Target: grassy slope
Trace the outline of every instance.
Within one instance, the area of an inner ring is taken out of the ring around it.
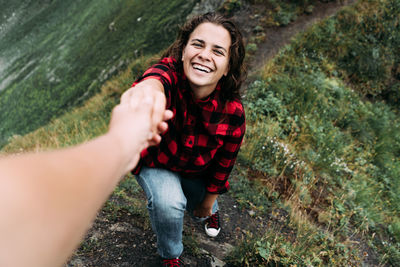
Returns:
[[[89,99],[80,107],[74,109],[58,118],[52,120],[49,124],[23,136],[13,136],[8,144],[2,148],[1,152],[6,153],[14,153],[34,151],[65,147],[83,142],[93,138],[106,132],[110,114],[112,109],[119,101],[121,95],[125,89],[130,87],[136,75],[143,72],[145,68],[155,62],[155,57],[140,57],[130,63],[125,71],[121,72],[115,77],[104,83],[99,93]]]
[[[101,84],[119,69],[126,67],[126,61],[139,55],[158,52],[173,40],[177,27],[191,10],[194,1],[177,0],[173,1],[108,1],[104,0],[58,1],[20,1],[12,2],[19,8],[7,28],[0,31],[2,40],[0,47],[2,54],[0,60],[3,66],[2,72],[5,89],[0,92],[0,148],[11,134],[24,134],[44,124],[63,113],[71,107],[79,104],[99,90]],[[113,23],[112,31],[108,26]]]
[[[381,93],[399,82],[393,77],[380,80],[382,75],[365,78],[370,72],[365,71],[363,57],[356,57],[355,69],[347,69],[346,57],[361,51],[373,58],[373,50],[386,51],[374,59],[390,63],[385,66],[374,63],[372,67],[379,66],[390,73],[398,60],[393,52],[399,39],[395,34],[389,33],[395,38],[373,37],[382,38],[371,47],[358,33],[365,37],[362,23],[366,21],[385,32],[395,31],[399,24],[388,6],[383,6],[390,1],[364,1],[354,9],[346,9],[333,19],[323,22],[299,37],[266,67],[262,77],[248,91],[247,100],[248,132],[239,160],[253,168],[239,167],[241,178],[232,185],[239,202],[259,215],[266,214],[282,219],[280,224],[272,225],[263,236],[245,241],[228,260],[232,263],[242,267],[245,262],[251,265],[273,262],[284,264],[311,265],[359,265],[372,248],[380,257],[379,262],[395,265],[399,263],[399,184],[397,180],[400,175],[398,129],[400,125],[397,112],[385,102],[376,101],[386,95]],[[111,109],[122,90],[128,86],[132,80],[130,68],[135,74],[150,64],[147,59],[139,59],[131,64],[126,71],[103,86],[101,94],[94,97],[84,106],[55,120],[51,124],[24,137],[15,137],[3,151],[14,152],[65,146],[89,139],[105,131]],[[359,92],[375,96],[375,104],[366,100]],[[380,92],[374,93],[375,86],[369,86],[372,82],[379,83]],[[355,44],[362,47],[362,51],[348,46]],[[383,32],[372,29],[371,32],[379,35]],[[256,178],[255,183],[247,178]],[[287,217],[278,215],[287,212]]]
[[[399,86],[398,65],[400,61],[398,50],[400,39],[399,2],[388,1],[361,1],[353,8],[347,8],[331,19],[324,21],[298,37],[277,56],[264,70],[261,78],[249,88],[246,100],[248,111],[248,130],[240,158],[252,168],[240,168],[244,176],[255,177],[261,183],[257,192],[245,192],[242,183],[236,190],[243,203],[249,199],[259,212],[273,215],[275,211],[284,210],[288,215],[283,225],[273,227],[257,240],[245,242],[232,256],[231,261],[235,263],[244,262],[261,264],[270,261],[283,264],[312,265],[360,265],[362,261],[367,261],[372,248],[379,256],[378,262],[400,265],[400,181],[400,123],[398,111],[398,101],[393,101]]]

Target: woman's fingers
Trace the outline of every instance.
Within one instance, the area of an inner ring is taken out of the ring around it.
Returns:
[[[193,215],[200,218],[208,217],[212,215],[212,209],[206,208],[199,206],[193,211]]]
[[[173,112],[169,110],[165,110],[163,117],[163,121],[158,124],[158,129],[159,133],[164,133],[168,128],[168,123],[166,121],[170,120],[173,116]]]
[[[168,124],[165,122],[160,122],[158,126],[158,128],[157,128],[159,133],[164,133],[168,128]]]
[[[149,146],[153,146],[159,144],[161,141],[161,136],[158,134],[154,134],[150,137],[152,138],[148,140]]]
[[[173,116],[173,112],[170,110],[165,110],[163,118],[164,121],[170,120]]]

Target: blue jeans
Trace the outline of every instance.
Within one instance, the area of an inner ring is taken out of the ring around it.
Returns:
[[[135,176],[138,182],[143,189],[147,196],[148,202],[148,209],[152,227],[157,237],[158,252],[161,257],[169,259],[179,257],[183,250],[182,237],[184,213],[187,209],[191,214],[198,204],[204,199],[206,192],[206,186],[203,180],[199,179],[189,179],[181,177],[179,174],[163,169],[143,167],[139,175]],[[218,210],[218,204],[216,200],[213,206],[213,214]]]

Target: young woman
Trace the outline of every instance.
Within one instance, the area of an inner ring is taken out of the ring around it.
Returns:
[[[168,123],[168,130],[163,134],[161,144],[142,151],[139,165],[133,172],[147,195],[149,214],[153,229],[157,236],[158,251],[163,260],[163,266],[181,266],[180,256],[183,250],[182,239],[183,220],[185,209],[195,217],[205,220],[205,232],[212,237],[217,236],[220,230],[217,197],[229,189],[228,177],[234,165],[245,131],[245,116],[239,93],[240,86],[245,77],[243,62],[245,53],[242,36],[235,24],[223,16],[213,13],[208,13],[191,19],[183,26],[177,39],[166,52],[160,61],[145,72],[134,84],[127,94],[136,94],[144,91],[148,94],[155,95],[163,94],[166,98],[166,108],[173,111],[174,116]]]

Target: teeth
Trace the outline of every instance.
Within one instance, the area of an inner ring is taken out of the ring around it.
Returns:
[[[211,69],[207,67],[197,64],[193,64],[193,68],[194,68],[201,71],[208,73],[211,72]]]

